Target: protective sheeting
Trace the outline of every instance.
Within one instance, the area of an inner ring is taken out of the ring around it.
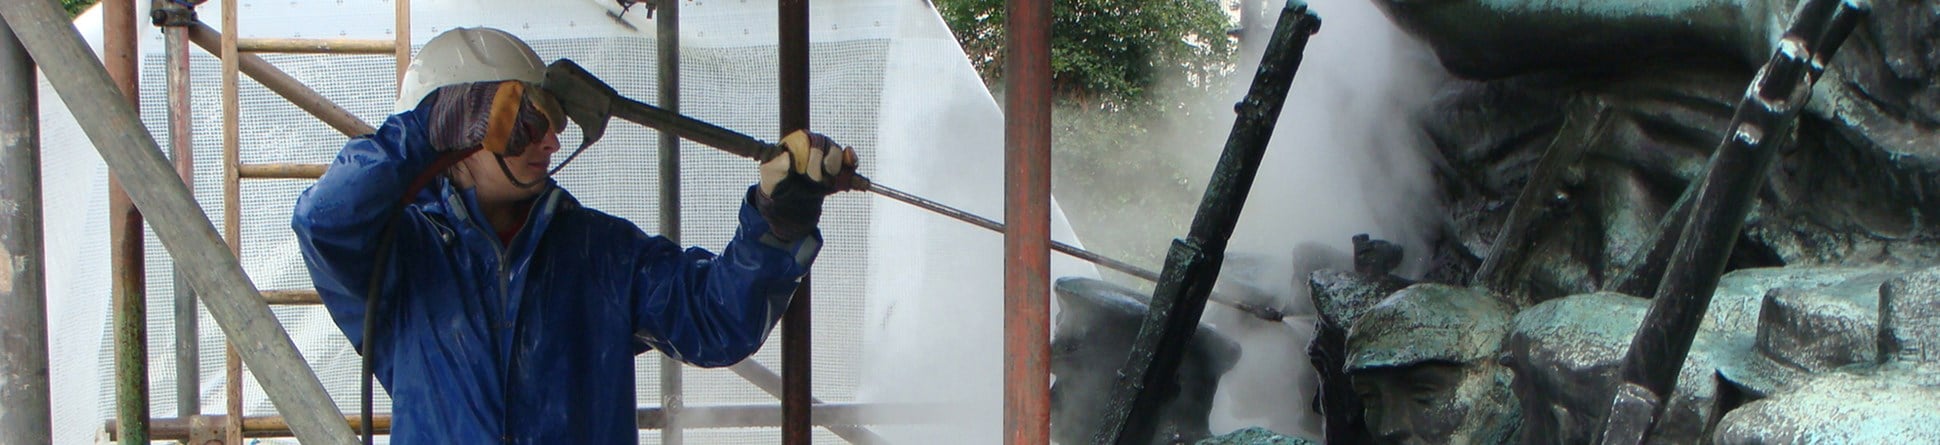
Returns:
[[[814,394],[825,401],[907,401],[951,404],[960,415],[951,425],[876,428],[893,441],[994,443],[1001,431],[1002,237],[887,200],[851,192],[831,198],[822,226],[828,242],[815,268]],[[935,11],[924,2],[901,0],[825,0],[814,3],[811,21],[812,128],[861,150],[863,171],[880,182],[994,218],[1002,216],[1002,120],[1000,111]],[[92,441],[113,411],[105,167],[59,99],[43,81],[42,99],[49,286],[57,444]],[[615,18],[618,6],[604,1],[415,0],[412,37],[419,44],[455,26],[493,26],[522,36],[546,59],[573,58],[629,96],[649,101],[656,96],[654,25],[641,8]],[[771,2],[688,1],[682,3],[682,103],[685,113],[759,137],[777,138],[775,10]],[[657,227],[655,133],[632,125],[614,124],[602,141],[561,172],[558,180],[586,204],[650,228]],[[291,205],[309,180],[253,180],[242,183],[243,267],[261,289],[308,289],[310,285],[289,227]],[[682,145],[682,243],[719,249],[730,237],[741,192],[757,178],[753,163],[689,143]],[[243,163],[327,163],[346,139],[246,77],[241,86]],[[243,2],[239,21],[243,37],[392,38],[390,2],[348,0],[340,2]],[[267,55],[267,59],[367,121],[381,122],[394,101],[394,59],[388,56]],[[218,61],[199,49],[192,51],[196,195],[219,228],[222,222],[220,73]],[[355,411],[359,360],[321,307],[279,307],[275,311],[338,404]],[[172,417],[175,410],[171,262],[151,235],[148,250],[151,400],[156,418]],[[688,368],[685,400],[689,406],[776,402],[729,371]],[[142,117],[159,140],[166,140],[162,41],[157,28],[142,26],[139,42],[142,58]],[[223,411],[222,339],[205,311],[200,322],[202,412]],[[776,429],[690,430],[692,443],[771,443],[779,440]],[[656,356],[636,357],[638,404],[649,407],[659,401]],[[253,379],[244,379],[248,415],[276,414]],[[1054,275],[1096,275],[1091,266],[1054,255]],[[100,15],[92,11],[76,20],[84,36],[99,45]],[[778,338],[754,358],[778,368]],[[221,23],[217,3],[198,11],[203,22]],[[1075,242],[1058,211],[1053,236]],[[563,143],[576,146],[577,129],[569,129]],[[818,442],[839,441],[818,429]]]

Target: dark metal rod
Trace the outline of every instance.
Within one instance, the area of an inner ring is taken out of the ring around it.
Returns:
[[[120,181],[110,177],[109,194],[113,293],[117,416],[127,434],[120,440],[123,445],[148,444],[146,421],[150,416],[148,368],[147,364],[146,285],[143,223],[140,211],[129,198]],[[126,102],[133,108],[139,109],[135,9],[134,0],[107,0],[102,2],[103,20],[103,59],[106,69]]]
[[[1052,14],[1050,0],[1006,0],[1007,38],[1005,45],[1005,117],[1004,344],[1004,375],[1003,412],[1004,444],[1049,444],[1050,394],[1050,275],[1049,258],[1050,240],[1051,104],[1051,79],[1049,42]]]
[[[1811,94],[1811,88],[1839,46],[1870,7],[1860,1],[1810,0],[1800,3],[1790,27],[1737,106],[1726,137],[1712,154],[1674,251],[1645,318],[1627,351],[1619,375],[1626,384],[1636,386],[1661,401],[1674,391],[1677,376],[1747,217],[1781,147],[1791,139],[1793,127]],[[1612,431],[1611,426],[1652,425],[1662,410],[1660,405],[1648,411],[1646,421],[1640,422],[1612,417],[1605,422],[1602,437],[1643,437],[1635,431]]]
[[[656,52],[658,75],[658,97],[660,105],[674,113],[680,112],[680,77],[679,0],[664,0],[658,5],[656,23]],[[682,218],[681,212],[680,141],[678,135],[668,132],[659,132],[659,224],[660,234],[675,243],[680,243]],[[680,418],[684,403],[684,380],[682,362],[663,355],[659,359],[659,379],[660,401],[664,418],[661,439],[662,445],[679,445],[684,443],[684,425]]]
[[[611,109],[612,116],[721,150],[730,154],[760,161],[768,159],[779,152],[779,148],[750,136],[646,103],[623,97],[615,97],[616,106]],[[1003,223],[874,182],[865,176],[856,175],[853,190],[869,192],[1002,234],[1006,229]],[[1157,281],[1159,273],[1058,241],[1051,241],[1051,250],[1149,281]],[[1215,294],[1212,301],[1230,306],[1264,320],[1283,321],[1284,315],[1280,309],[1260,306]]]
[[[744,379],[777,399],[783,397],[784,393],[783,377],[768,368],[749,358],[728,368]],[[864,445],[871,444],[884,444],[888,442],[873,432],[860,426],[850,425],[825,425],[827,429],[841,438],[854,444]],[[827,406],[818,398],[811,397],[811,403],[817,406]],[[877,422],[881,423],[896,423],[894,422]],[[820,415],[819,410],[815,416]]]
[[[811,435],[811,323],[812,278],[811,274],[802,277],[784,317],[782,328],[782,350],[784,393],[782,400],[784,419],[782,431],[783,443],[789,445],[810,445]],[[782,135],[810,128],[809,27],[809,0],[778,0],[778,6],[780,130]]]
[[[34,63],[5,20],[0,20],[0,275],[0,322],[0,378],[0,408],[0,429],[11,443],[30,445],[52,444],[48,333],[46,313],[37,82]]]
[[[163,26],[165,53],[169,139],[176,171],[193,198],[194,190],[193,121],[191,87],[190,45],[186,29],[179,26]],[[173,302],[176,369],[177,418],[187,418],[201,414],[199,330],[196,298],[182,265],[176,264],[173,276],[174,298]],[[179,5],[165,0],[151,1],[151,7],[160,10],[172,10],[178,14],[193,14]]]
[[[83,124],[82,128],[115,176],[129,184],[128,194],[150,219],[158,238],[177,262],[188,266],[190,281],[229,340],[233,340],[251,366],[264,371],[256,374],[269,398],[281,412],[290,416],[299,439],[308,444],[347,445],[356,443],[341,414],[298,353],[289,336],[243,272],[236,257],[222,249],[220,237],[193,200],[132,107],[114,91],[114,83],[67,16],[53,1],[0,2],[0,16],[7,20],[66,105]]]
[[[1157,408],[1165,399],[1164,390],[1165,382],[1174,379],[1189,340],[1196,331],[1222,262],[1225,248],[1240,215],[1310,37],[1320,29],[1320,19],[1303,2],[1289,1],[1282,11],[1246,97],[1235,107],[1238,114],[1186,238],[1175,240],[1148,310],[1106,409],[1106,417],[1092,439],[1097,444],[1145,444],[1154,441]]]

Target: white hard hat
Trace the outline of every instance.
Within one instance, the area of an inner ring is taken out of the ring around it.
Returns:
[[[476,28],[456,28],[439,34],[426,43],[409,65],[400,86],[398,99],[393,112],[401,112],[413,108],[434,90],[443,86],[480,81],[517,80],[536,83],[543,81],[545,66],[536,53],[526,43],[509,33],[498,29],[480,27]]]

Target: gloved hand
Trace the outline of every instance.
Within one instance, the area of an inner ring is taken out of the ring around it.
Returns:
[[[784,137],[779,145],[786,151],[761,164],[756,208],[769,223],[771,233],[782,240],[791,242],[807,236],[815,230],[822,212],[822,204],[826,196],[848,188],[857,166],[857,156],[853,150],[836,144],[825,135],[799,130]]]
[[[504,156],[519,156],[528,145],[543,138],[547,130],[556,133],[563,130],[566,119],[558,102],[538,86],[515,80],[463,83],[440,87],[427,96],[419,107],[427,107],[427,124],[431,146],[441,153],[467,151],[480,148]]]

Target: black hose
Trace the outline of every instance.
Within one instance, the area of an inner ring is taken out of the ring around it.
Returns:
[[[378,314],[380,307],[379,300],[382,293],[382,281],[386,278],[387,264],[393,253],[392,249],[397,230],[396,223],[397,215],[393,215],[386,222],[377,247],[377,256],[374,261],[370,281],[367,286],[366,305],[362,329],[361,356],[361,413],[360,428],[364,445],[374,445],[373,395],[375,339],[380,318]]]
[[[373,389],[374,373],[373,347],[376,341],[382,285],[385,278],[397,230],[396,221],[410,195],[414,195],[419,184],[414,184],[411,191],[406,193],[406,200],[400,203],[398,211],[386,220],[377,248],[377,252],[366,294],[366,310],[362,327],[360,395],[361,414],[360,429],[364,445],[374,445]],[[537,183],[523,183],[510,170],[503,155],[494,154],[501,171],[511,183],[521,188],[528,188]],[[470,151],[448,155],[435,165],[434,169],[446,168],[468,155]],[[582,145],[558,166],[548,171],[548,177],[562,169],[589,146]]]

